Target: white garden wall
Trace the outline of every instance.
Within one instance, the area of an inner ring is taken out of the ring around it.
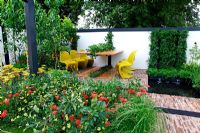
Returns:
[[[113,32],[114,37],[113,38],[113,42],[116,49],[117,50],[121,50],[124,52],[123,53],[116,55],[112,57],[112,64],[114,67],[116,63],[120,60],[128,57],[128,56],[135,48],[137,51],[136,58],[133,67],[137,69],[147,69],[148,67],[149,50],[150,38],[150,31],[126,31],[128,32],[121,31],[123,32],[116,31],[118,32]],[[107,33],[108,32],[80,32],[77,34],[81,37],[78,41],[78,50],[83,49],[87,49],[90,45],[99,43],[104,42],[104,39]],[[200,31],[190,31],[189,34],[187,41],[188,45],[187,54],[187,60],[189,60],[189,49],[193,46],[194,42],[197,42],[199,46],[200,44]],[[107,57],[98,56],[95,60],[94,65],[99,66],[103,66],[107,64]]]
[[[113,41],[114,45],[116,49],[117,50],[121,50],[124,52],[123,53],[113,56],[112,57],[112,64],[114,67],[116,63],[120,60],[128,57],[128,56],[135,48],[137,51],[136,58],[133,67],[137,69],[147,69],[148,65],[149,52],[150,36],[151,31],[117,31],[112,33],[114,34]],[[78,50],[83,49],[87,49],[89,45],[100,43],[104,42],[104,39],[107,34],[107,32],[77,32],[80,37],[78,41]],[[187,51],[187,62],[189,59],[189,50],[193,45],[196,41],[200,48],[200,31],[189,31],[189,35],[187,39],[188,48]],[[5,63],[4,52],[3,43],[2,30],[0,26],[0,58],[0,65]],[[103,66],[107,65],[107,57],[99,56],[95,59],[94,65],[99,66]],[[9,50],[10,56],[10,61],[13,62],[13,57],[11,56],[12,52],[11,51],[13,50]],[[12,41],[12,39],[8,39],[8,42]],[[15,43],[18,44],[18,42]],[[21,48],[24,49],[24,48],[25,47]]]

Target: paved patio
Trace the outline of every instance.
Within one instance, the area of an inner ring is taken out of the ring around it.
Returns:
[[[192,112],[196,112],[200,113],[200,99],[195,98],[191,98],[179,96],[174,96],[170,95],[160,94],[149,93],[148,95],[156,105],[158,107],[160,107],[174,109]],[[167,133],[200,133],[200,115],[199,117],[195,117],[183,115],[179,115],[175,114],[164,113],[165,118],[166,116],[167,129]],[[117,74],[116,73],[115,69],[111,69],[111,70],[103,74],[100,77],[94,78],[100,80],[106,80],[114,78],[112,77],[119,78]],[[136,77],[142,79],[142,81],[144,84],[148,84],[148,76],[145,71],[146,70],[135,70],[134,73],[134,78]],[[83,71],[82,70],[79,74],[79,77],[88,77],[88,74],[91,72],[99,69],[99,67],[93,67],[93,68]],[[120,79],[124,82],[127,82],[131,79]]]
[[[158,107],[162,107],[174,109],[189,111],[194,112],[200,112],[200,99],[195,98],[191,98],[178,96],[173,96],[161,94],[156,94],[152,93],[147,95],[149,95],[149,96],[155,103]],[[199,133],[200,131],[200,118],[193,117],[189,116],[180,115],[170,114],[165,114],[166,118],[168,133]]]

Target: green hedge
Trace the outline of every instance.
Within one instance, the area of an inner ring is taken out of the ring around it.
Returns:
[[[187,40],[188,32],[186,31],[168,30],[156,30],[151,33],[150,55],[149,64],[149,68],[180,68],[186,61],[186,55],[187,43],[186,38]]]

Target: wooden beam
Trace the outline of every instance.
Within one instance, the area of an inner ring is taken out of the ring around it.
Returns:
[[[25,2],[25,14],[26,24],[26,28],[28,43],[28,62],[31,75],[32,74],[37,74],[38,68],[37,55],[37,51],[36,34],[35,22],[34,5],[34,1],[32,0],[24,0]]]

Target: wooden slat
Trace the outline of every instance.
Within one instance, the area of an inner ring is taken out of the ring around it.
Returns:
[[[102,52],[97,52],[96,55],[99,56],[111,56],[124,52],[122,51],[104,51]],[[79,52],[79,54],[90,54],[90,52]]]

